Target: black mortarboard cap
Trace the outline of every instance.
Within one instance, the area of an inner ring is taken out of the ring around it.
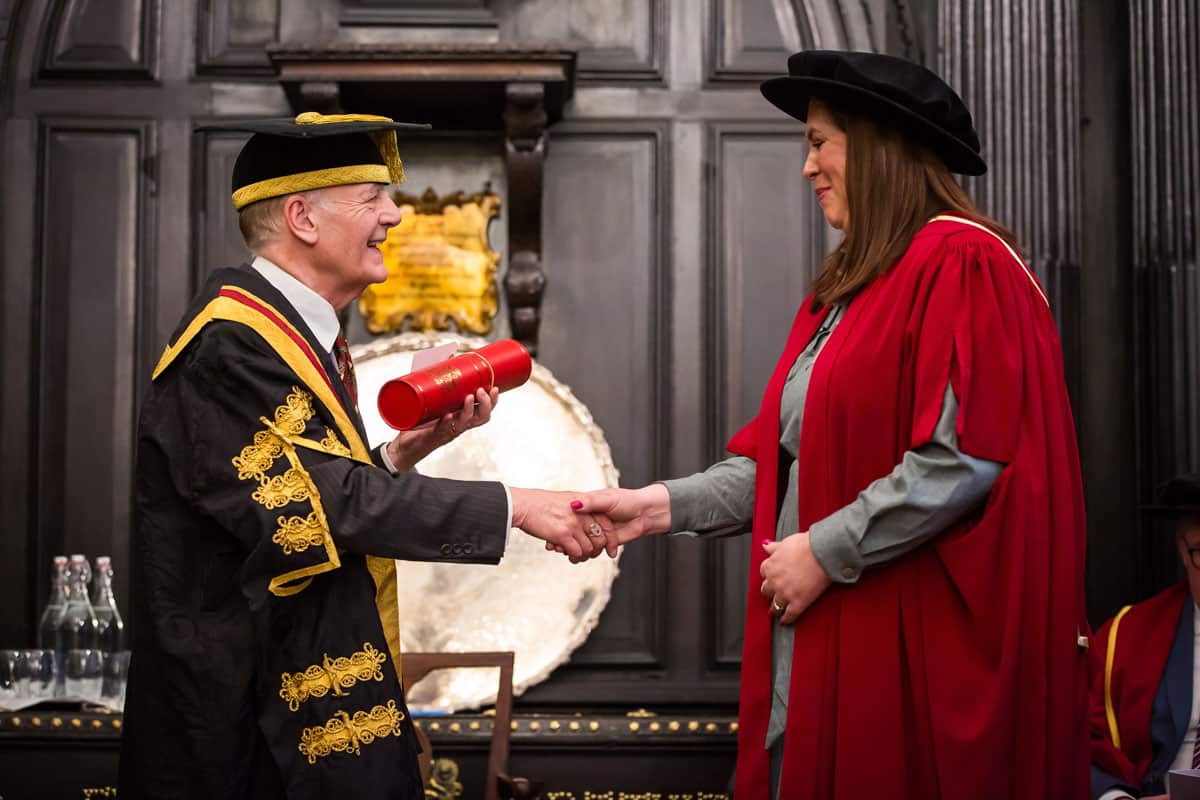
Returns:
[[[329,115],[307,112],[293,118],[262,119],[203,125],[200,130],[224,130],[249,132],[253,134],[242,148],[234,165],[231,184],[233,205],[238,210],[261,200],[325,187],[354,183],[401,183],[404,176],[396,142],[396,130],[428,129],[429,125],[397,122],[385,117],[370,115]]]
[[[797,53],[788,58],[788,75],[770,79],[761,84],[761,91],[766,99],[793,117],[806,122],[809,100],[817,97],[900,127],[916,140],[934,152],[952,172],[969,175],[983,175],[987,169],[970,113],[959,96],[945,81],[925,67],[899,57],[867,52],[811,50]]]

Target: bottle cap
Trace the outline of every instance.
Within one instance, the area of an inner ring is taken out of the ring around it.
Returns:
[[[86,557],[82,554],[72,554],[70,558],[71,563],[74,564],[81,562],[86,562]]]
[[[67,556],[63,555],[57,555],[53,557],[53,563],[57,566],[63,566],[68,564],[68,560]]]
[[[98,569],[104,569],[109,567],[111,563],[111,556],[97,556],[95,560],[95,564]]]

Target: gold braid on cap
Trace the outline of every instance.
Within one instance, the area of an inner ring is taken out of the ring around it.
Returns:
[[[403,166],[399,155],[395,130],[382,130],[369,133],[384,159],[391,178],[391,183],[401,183],[405,180]],[[391,118],[385,116],[361,114],[347,114],[325,115],[315,112],[303,112],[294,119],[297,124],[321,124],[351,122],[394,122]]]

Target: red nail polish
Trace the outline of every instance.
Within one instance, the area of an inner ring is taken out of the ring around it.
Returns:
[[[580,510],[583,506],[582,502],[578,500],[572,500],[571,505],[572,509],[576,510]]]

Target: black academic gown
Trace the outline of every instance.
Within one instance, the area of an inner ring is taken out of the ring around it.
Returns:
[[[136,625],[120,764],[120,797],[291,798],[340,797],[417,799],[423,796],[415,758],[418,750],[399,677],[394,559],[496,564],[505,546],[506,497],[501,484],[434,479],[412,474],[391,475],[370,460],[360,419],[316,339],[293,308],[257,272],[245,267],[215,272],[186,315],[158,367],[142,408],[138,433],[137,524],[133,539],[133,603]]]

